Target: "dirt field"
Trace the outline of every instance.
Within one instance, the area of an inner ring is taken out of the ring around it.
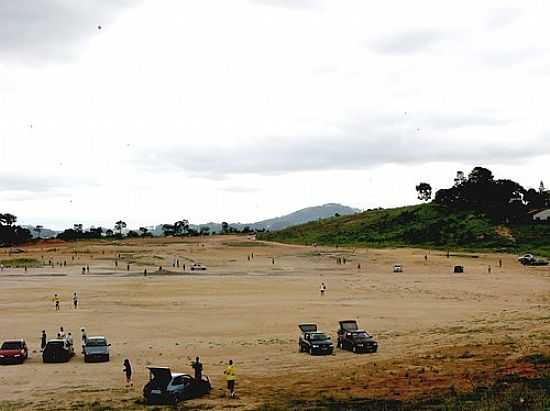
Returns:
[[[56,409],[86,407],[97,402],[113,408],[143,408],[139,401],[149,365],[170,366],[173,370],[191,373],[190,361],[199,354],[206,374],[213,380],[214,390],[208,398],[192,401],[189,405],[206,409],[254,409],[265,403],[286,398],[304,399],[368,397],[401,399],[449,389],[467,390],[480,381],[489,381],[516,366],[518,372],[528,374],[533,370],[517,361],[525,355],[547,351],[550,343],[550,268],[523,268],[512,255],[452,255],[449,259],[443,252],[409,249],[352,249],[279,245],[257,242],[245,237],[218,236],[205,239],[157,239],[69,243],[49,242],[22,248],[25,252],[9,255],[7,249],[0,250],[0,260],[24,258],[39,260],[36,268],[5,268],[0,274],[0,339],[25,338],[33,351],[26,364],[0,367],[0,406],[18,409]],[[360,355],[338,350],[332,356],[318,357],[297,352],[298,323],[315,322],[335,338],[338,320],[356,319],[380,342],[379,353]],[[86,364],[79,354],[66,364],[42,364],[39,348],[42,328],[53,338],[60,326],[72,332],[77,342],[83,325],[90,335],[105,335],[113,345],[110,363]],[[223,368],[228,359],[233,359],[238,367],[238,399],[224,398]],[[126,389],[121,364],[127,356],[135,368],[134,388]],[[209,268],[204,272],[189,272],[191,262],[200,262]],[[80,295],[80,309],[74,310],[70,304],[73,290]],[[55,292],[61,296],[61,311],[56,313],[52,299]],[[465,274],[452,274],[452,265],[464,264]],[[394,262],[403,264],[404,273],[391,273]],[[321,298],[318,287],[323,280],[328,286],[327,294]],[[338,256],[347,258],[347,264],[336,265]],[[83,275],[81,267],[90,266],[90,272]],[[177,258],[181,267],[172,267]],[[428,264],[423,259],[429,253]]]

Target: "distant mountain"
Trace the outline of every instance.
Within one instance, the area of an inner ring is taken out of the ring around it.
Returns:
[[[316,220],[332,217],[336,215],[348,215],[360,212],[361,210],[334,203],[324,204],[324,205],[305,208],[286,215],[281,216],[252,223],[229,223],[230,226],[239,231],[246,227],[254,230],[265,229],[271,231],[275,231]],[[221,223],[210,222],[205,224],[196,225],[190,224],[191,228],[198,229],[201,227],[209,227],[211,233],[221,231]],[[159,230],[155,230],[155,234],[162,235],[161,226],[157,226]]]
[[[324,205],[305,208],[286,215],[261,221],[250,225],[251,228],[258,229],[264,228],[270,231],[274,231],[281,230],[288,227],[335,216],[336,215],[349,215],[361,212],[361,210],[334,203],[324,204]]]

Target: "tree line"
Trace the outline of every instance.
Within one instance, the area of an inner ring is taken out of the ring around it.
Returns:
[[[435,195],[433,203],[455,210],[473,210],[483,213],[493,220],[500,223],[524,223],[529,221],[529,213],[536,210],[550,207],[550,192],[545,189],[543,181],[540,185],[538,190],[532,188],[526,189],[518,183],[509,179],[495,179],[492,172],[488,168],[476,167],[466,176],[463,172],[459,171],[451,187],[438,190]],[[432,189],[430,184],[423,182],[416,186],[419,200],[428,201],[432,198]]]
[[[31,231],[16,224],[17,218],[15,215],[8,213],[0,214],[0,246],[11,246],[27,242],[33,239]]]

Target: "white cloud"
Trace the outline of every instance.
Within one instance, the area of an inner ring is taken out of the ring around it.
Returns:
[[[6,20],[0,30],[0,201],[4,210],[19,215],[22,222],[63,225],[76,223],[108,225],[122,217],[136,226],[186,217],[197,223],[210,220],[253,221],[318,203],[341,202],[361,208],[415,202],[414,183],[431,179],[436,187],[441,176],[453,176],[456,167],[467,169],[481,163],[529,185],[547,177],[540,168],[549,154],[546,109],[550,103],[548,30],[545,19],[550,5],[528,0],[519,7],[513,2],[490,1],[483,7],[477,2],[373,2],[353,1],[293,2],[260,0],[181,2],[177,1],[105,2],[91,9],[65,1],[43,3],[40,14],[26,2],[0,2]]]

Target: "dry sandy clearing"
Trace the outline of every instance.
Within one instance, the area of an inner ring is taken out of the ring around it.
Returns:
[[[550,269],[521,267],[511,255],[447,256],[442,252],[413,249],[361,249],[295,246],[256,242],[244,237],[217,236],[205,239],[158,239],[64,243],[49,242],[22,248],[25,252],[8,256],[8,250],[0,250],[0,259],[31,258],[55,266],[4,269],[0,274],[0,339],[24,337],[34,351],[25,365],[0,367],[0,401],[12,401],[19,408],[71,408],[87,402],[111,400],[110,405],[124,408],[141,407],[135,403],[147,378],[145,366],[149,364],[169,366],[178,371],[190,372],[190,360],[200,354],[206,373],[213,379],[214,389],[210,398],[192,401],[196,407],[250,409],[278,397],[314,398],[327,395],[344,398],[351,396],[401,398],[454,385],[465,390],[476,372],[492,379],[511,361],[524,355],[546,350],[550,341]],[[332,357],[312,357],[297,352],[298,323],[314,321],[334,337],[340,319],[356,319],[380,342],[380,353],[364,356],[337,350]],[[72,331],[77,341],[81,325],[87,328],[89,335],[106,335],[112,344],[112,361],[104,364],[85,364],[79,354],[67,364],[43,364],[39,353],[40,333],[43,328],[52,338],[60,326]],[[231,358],[237,363],[239,400],[223,398],[223,364]],[[125,389],[121,362],[128,356],[135,367],[135,389]],[[188,268],[193,261],[207,265],[208,271],[191,273]],[[70,305],[73,290],[81,296],[80,308],[74,311]],[[51,299],[56,292],[62,297],[61,311],[56,313]],[[452,274],[454,264],[465,265],[466,274]],[[391,273],[394,262],[404,264],[404,273]],[[327,283],[327,296],[319,296],[320,281]],[[345,256],[346,265],[336,265],[336,256]],[[81,269],[89,264],[91,273],[82,276]],[[423,261],[425,253],[429,253],[428,265]],[[174,260],[179,259],[180,267],[173,267]],[[161,265],[164,275],[156,272]],[[66,261],[68,266],[54,265]],[[143,277],[145,267],[150,275]]]

